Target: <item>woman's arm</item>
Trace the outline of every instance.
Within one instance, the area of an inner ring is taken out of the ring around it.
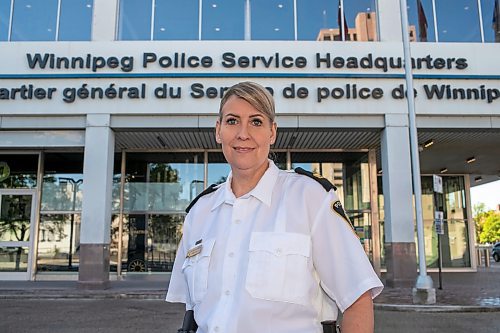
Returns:
[[[373,304],[370,291],[367,291],[356,300],[350,307],[346,309],[343,315],[342,323],[341,328],[343,333],[374,333],[374,317]]]

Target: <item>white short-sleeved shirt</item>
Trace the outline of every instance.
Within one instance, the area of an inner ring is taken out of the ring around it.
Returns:
[[[332,299],[342,312],[357,300],[364,292],[371,290],[372,297],[376,297],[383,288],[351,226],[331,207],[339,199],[333,190],[328,192],[316,181],[306,176],[279,170],[270,160],[269,167],[255,188],[249,193],[236,199],[230,187],[231,177],[215,191],[200,198],[186,217],[181,241],[175,261],[166,300],[170,302],[186,303],[186,309],[194,309],[196,322],[199,326],[197,333],[321,333],[321,320],[336,319],[336,307],[331,309]]]

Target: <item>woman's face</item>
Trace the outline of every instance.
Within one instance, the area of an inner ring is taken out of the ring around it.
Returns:
[[[272,122],[267,116],[257,110],[250,104],[243,99],[236,96],[231,96],[222,108],[222,118],[217,121],[216,128],[216,139],[218,143],[222,144],[222,149],[225,157],[232,169],[234,174],[238,172],[244,172],[252,174],[263,174],[268,166],[267,160],[271,144],[275,143],[276,133],[276,124]]]

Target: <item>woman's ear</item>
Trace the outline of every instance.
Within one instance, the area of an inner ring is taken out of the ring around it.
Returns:
[[[277,134],[277,125],[274,121],[272,125],[271,132],[270,143],[271,145],[275,143]]]
[[[220,129],[220,121],[218,120],[217,119],[215,131],[216,141],[217,143],[221,144]]]

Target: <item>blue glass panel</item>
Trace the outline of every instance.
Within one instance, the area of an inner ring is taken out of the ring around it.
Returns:
[[[484,41],[487,42],[500,42],[500,8],[495,8],[495,0],[481,0],[481,7],[483,19]],[[497,0],[497,6],[500,6],[499,2]],[[496,9],[497,12],[496,17],[494,14]]]
[[[121,0],[120,4],[119,25],[118,40],[151,40],[151,30],[152,0]]]
[[[478,7],[477,4],[477,0],[441,0],[436,2],[436,11],[439,42],[481,42]]]
[[[59,40],[64,41],[86,41],[91,40],[92,12],[93,8],[93,0],[61,0],[61,6],[59,24]]]
[[[419,12],[419,6],[417,0],[412,0],[407,2],[408,6],[408,18],[410,27],[415,29],[416,36],[416,40],[420,42],[436,42],[435,34],[434,23],[434,18],[431,0],[420,0],[421,7]]]
[[[11,38],[12,41],[53,41],[55,40],[58,0],[46,0],[42,1],[38,0],[16,0],[14,3]]]
[[[153,39],[158,40],[198,40],[199,0],[184,0],[180,2],[175,0],[156,0],[155,5],[155,12],[154,35]]]
[[[230,0],[203,0],[202,15],[202,40],[244,40],[244,15],[245,1],[243,0],[238,1]]]
[[[294,40],[294,17],[293,0],[253,0],[251,3],[251,15],[252,29],[251,34],[252,40]]]
[[[8,40],[8,30],[10,18],[10,14],[11,0],[0,0],[0,41],[4,41]]]
[[[338,0],[319,0],[315,1],[305,0],[297,0],[297,18],[298,40],[316,40],[321,29],[338,29]]]

